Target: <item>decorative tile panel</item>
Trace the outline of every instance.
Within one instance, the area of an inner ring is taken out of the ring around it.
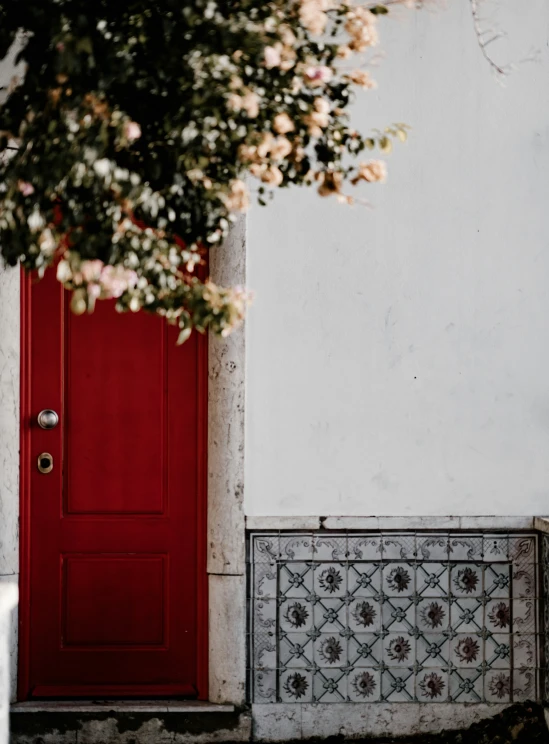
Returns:
[[[331,703],[352,702],[516,702],[540,699],[540,673],[543,636],[539,629],[540,601],[537,535],[524,534],[480,533],[369,533],[320,531],[311,533],[251,533],[249,544],[250,568],[250,694],[253,702]],[[542,563],[549,569],[549,536],[542,541]],[[543,572],[544,589],[549,592],[548,571]],[[545,627],[549,627],[549,615],[544,608]]]

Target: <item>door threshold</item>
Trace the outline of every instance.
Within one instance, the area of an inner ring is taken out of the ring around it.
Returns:
[[[15,703],[10,706],[11,714],[22,713],[89,713],[102,712],[155,713],[232,713],[235,709],[233,704],[217,704],[206,701],[164,700],[90,700],[40,700]]]

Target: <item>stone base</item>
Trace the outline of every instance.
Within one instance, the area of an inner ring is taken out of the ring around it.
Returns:
[[[159,701],[145,701],[132,703],[117,702],[112,704],[76,703],[30,703],[13,706],[10,719],[11,731],[10,740],[12,744],[86,744],[199,744],[251,741],[251,718],[249,713],[229,706]]]

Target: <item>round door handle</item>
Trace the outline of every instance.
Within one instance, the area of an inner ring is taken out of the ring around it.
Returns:
[[[59,417],[57,413],[53,410],[49,409],[44,409],[38,414],[37,421],[39,426],[43,429],[47,430],[55,428],[59,422]]]

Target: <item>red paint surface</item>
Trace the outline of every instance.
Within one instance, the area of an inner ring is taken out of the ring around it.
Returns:
[[[206,696],[205,499],[206,344],[195,333],[184,346],[176,348],[177,330],[155,316],[115,313],[113,302],[98,302],[93,315],[74,317],[67,308],[69,299],[50,270],[42,281],[31,284],[25,276],[22,311],[22,443],[20,679],[19,699],[42,696]],[[49,407],[60,413],[60,425],[44,432],[36,422],[38,412]],[[39,473],[36,459],[41,452],[52,453],[55,466],[50,474]]]

